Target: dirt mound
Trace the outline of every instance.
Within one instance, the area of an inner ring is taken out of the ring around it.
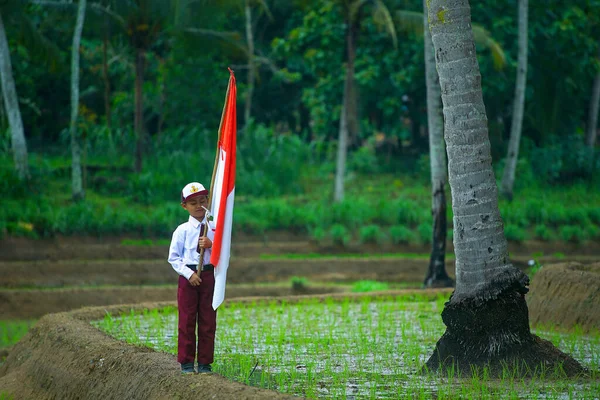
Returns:
[[[533,277],[528,297],[529,316],[531,325],[555,325],[563,329],[570,329],[577,325],[587,332],[600,329],[600,263],[584,265],[576,262],[563,263],[545,266]]]
[[[69,313],[51,314],[43,317],[11,351],[5,363],[0,369],[0,386],[3,392],[17,399],[96,399],[111,398],[134,399],[214,398],[229,399],[284,399],[293,397],[257,388],[230,381],[216,374],[204,375],[182,376],[174,355],[156,352],[148,348],[129,345],[107,336],[89,324],[89,320],[100,319],[106,310],[102,308]],[[111,308],[109,312],[117,314],[132,309],[132,306]],[[133,306],[138,309],[149,308],[145,306]]]

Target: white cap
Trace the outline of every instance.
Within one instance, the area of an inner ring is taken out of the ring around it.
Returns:
[[[204,195],[208,195],[208,192],[202,184],[197,182],[193,182],[186,185],[183,189],[181,195],[181,199],[182,203],[194,197]]]

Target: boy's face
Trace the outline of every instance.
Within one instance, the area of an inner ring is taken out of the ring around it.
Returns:
[[[186,202],[182,203],[182,207],[188,211],[191,216],[198,220],[202,220],[204,218],[206,210],[202,207],[208,207],[208,196],[198,196],[187,200]]]

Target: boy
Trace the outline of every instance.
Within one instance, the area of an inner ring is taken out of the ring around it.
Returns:
[[[197,349],[198,373],[210,373],[214,355],[214,343],[216,327],[216,311],[211,308],[215,282],[214,277],[214,266],[209,263],[214,232],[211,226],[207,226],[204,207],[208,207],[208,192],[203,185],[197,182],[193,182],[186,185],[181,192],[181,205],[190,215],[188,221],[178,226],[173,234],[169,252],[168,261],[179,275],[177,299],[178,305],[178,358],[183,374],[195,373],[194,366],[194,361],[196,357],[196,324],[198,330]],[[199,261],[201,249],[204,249],[202,262]],[[208,228],[207,234],[203,232]]]

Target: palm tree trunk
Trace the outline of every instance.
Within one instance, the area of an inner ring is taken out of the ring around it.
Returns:
[[[360,130],[358,104],[358,91],[356,86],[355,77],[356,42],[358,28],[354,22],[350,21],[348,29],[347,40],[347,69],[348,73],[346,79],[347,88],[346,101],[346,122],[348,130],[348,144],[355,144],[360,136]]]
[[[10,57],[10,53],[6,36],[2,15],[0,13],[0,76],[6,110],[11,131],[11,137],[13,156],[17,173],[20,179],[28,179],[30,175],[29,172],[27,146],[23,126],[14,79],[12,73],[12,67]]]
[[[429,265],[427,274],[424,281],[424,287],[454,287],[454,282],[447,274],[445,267],[445,258],[447,229],[445,187],[447,179],[445,146],[443,138],[443,122],[441,96],[438,76],[435,64],[434,52],[428,25],[426,0],[423,0],[424,12],[424,53],[426,77],[429,142],[431,172],[432,194],[433,238]]]
[[[341,202],[344,198],[344,181],[345,175],[348,138],[347,112],[346,108],[348,91],[348,73],[347,71],[345,80],[343,98],[340,119],[338,141],[336,168],[335,180],[334,197],[334,202]]]
[[[135,100],[134,123],[134,128],[137,139],[135,166],[135,171],[139,173],[142,171],[143,159],[146,142],[145,134],[145,130],[143,126],[143,86],[145,62],[145,49],[137,49],[136,55],[135,74]]]
[[[523,116],[527,73],[528,43],[528,0],[519,0],[519,47],[517,75],[511,127],[511,132],[501,188],[503,195],[512,200],[516,168],[518,158]]]
[[[86,9],[86,0],[79,0],[77,18],[73,36],[71,60],[71,113],[70,126],[72,158],[72,198],[76,201],[83,199],[85,197],[82,181],[81,148],[79,136],[77,129],[77,122],[79,103],[79,56],[80,44]]]
[[[254,44],[252,28],[252,21],[251,8],[248,0],[246,0],[245,3],[246,36],[248,49],[248,62],[247,85],[246,99],[244,113],[244,122],[246,126],[248,124],[251,116],[251,111],[254,86],[255,73],[254,52]]]
[[[354,72],[354,48],[353,33],[349,27],[347,30],[347,38],[348,63],[344,83],[344,87],[339,128],[337,156],[334,195],[334,202],[341,202],[344,198],[344,181],[346,166],[346,162],[349,133],[349,120],[348,116],[351,102],[350,97],[352,83],[352,79]]]
[[[529,281],[526,275],[511,264],[498,207],[498,192],[492,167],[487,121],[481,86],[481,78],[471,25],[469,0],[428,0],[428,13],[441,89],[445,124],[444,128],[448,157],[448,170],[454,216],[454,244],[456,260],[456,288],[441,315],[447,328],[425,366],[430,370],[455,368],[465,375],[473,374],[473,368],[489,367],[491,376],[498,376],[506,365],[522,367],[524,362],[534,372],[541,362],[547,368],[558,367],[560,362],[568,375],[584,371],[576,361],[530,333],[525,295]]]
[[[600,70],[596,75],[594,80],[591,100],[589,106],[588,120],[586,136],[586,145],[593,150],[597,135],[597,126],[598,116],[600,105]],[[598,59],[600,60],[600,51],[599,49]]]

